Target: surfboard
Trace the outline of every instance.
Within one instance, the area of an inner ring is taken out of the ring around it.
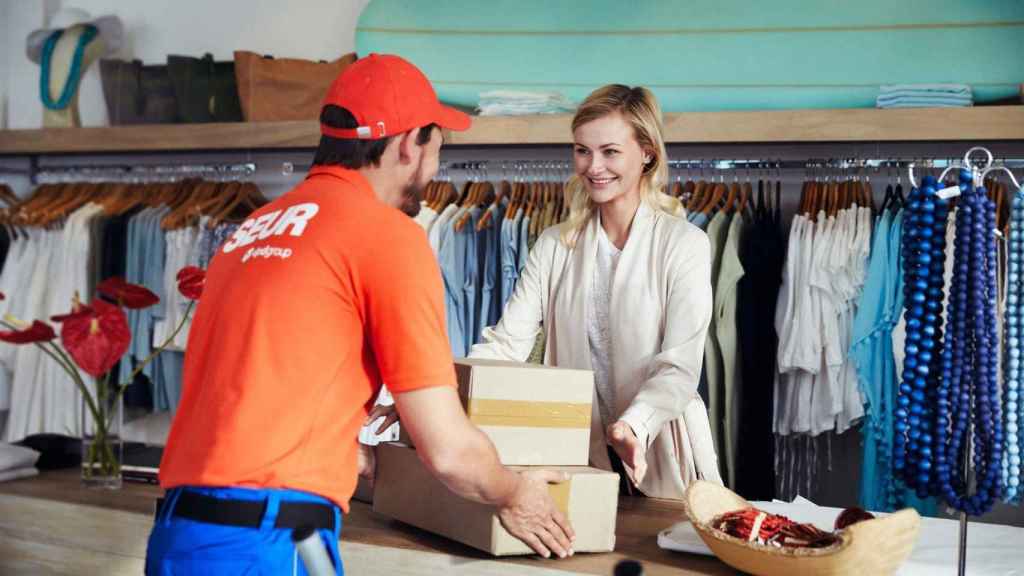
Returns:
[[[492,90],[559,91],[576,102],[601,85],[612,83],[647,86],[656,93],[664,111],[693,111],[873,107],[882,84],[929,83],[971,84],[976,103],[1013,97],[1024,80],[1024,3],[1020,0],[862,0],[858,2],[783,0],[756,3],[745,0],[677,0],[624,2],[620,0],[372,0],[362,12],[356,31],[357,53],[394,53],[408,58],[428,74],[443,101],[464,106],[476,106],[481,92]]]

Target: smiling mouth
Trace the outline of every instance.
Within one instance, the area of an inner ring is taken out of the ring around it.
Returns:
[[[608,184],[617,179],[613,177],[603,178],[598,178],[588,177],[588,180],[592,183],[599,186]]]

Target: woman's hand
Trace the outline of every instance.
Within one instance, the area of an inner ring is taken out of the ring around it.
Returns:
[[[639,487],[646,473],[647,468],[645,450],[641,445],[636,435],[630,426],[625,421],[618,421],[608,426],[606,433],[608,442],[625,465],[627,475],[635,487]]]
[[[399,415],[394,404],[388,405],[377,404],[371,411],[364,422],[364,426],[368,426],[379,418],[384,417],[384,421],[377,428],[374,433],[380,435],[393,425],[399,421]]]

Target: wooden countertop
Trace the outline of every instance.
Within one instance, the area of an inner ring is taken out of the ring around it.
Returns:
[[[77,469],[44,473],[37,477],[0,484],[0,575],[13,574],[141,574],[154,503],[162,492],[158,487],[127,483],[121,491],[86,490],[80,486]],[[581,554],[563,561],[526,557],[496,559],[460,544],[399,523],[374,513],[367,504],[353,501],[350,513],[343,518],[341,549],[347,573],[356,575],[371,574],[412,575],[460,574],[566,576],[573,574],[611,575],[616,562],[629,557],[642,562],[646,576],[735,574],[715,558],[664,551],[656,546],[656,533],[684,518],[682,503],[655,499],[622,498],[619,505],[616,552],[603,554]]]

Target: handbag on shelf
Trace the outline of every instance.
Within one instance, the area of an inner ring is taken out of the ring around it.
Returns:
[[[112,59],[101,59],[100,64],[101,80],[110,123],[116,125],[173,123],[178,121],[176,99],[170,76],[165,65],[143,65],[140,60],[125,61]]]
[[[167,65],[177,104],[177,114],[181,122],[192,123],[217,122],[241,122],[243,119],[236,81],[234,61],[216,62],[211,54],[208,53],[201,58],[173,55],[168,56]]]
[[[315,120],[319,118],[323,99],[330,85],[347,66],[356,61],[356,53],[351,53],[331,62],[317,62],[308,60],[285,58],[278,59],[245,51],[235,51],[235,71],[243,115],[247,122],[271,121]]]

